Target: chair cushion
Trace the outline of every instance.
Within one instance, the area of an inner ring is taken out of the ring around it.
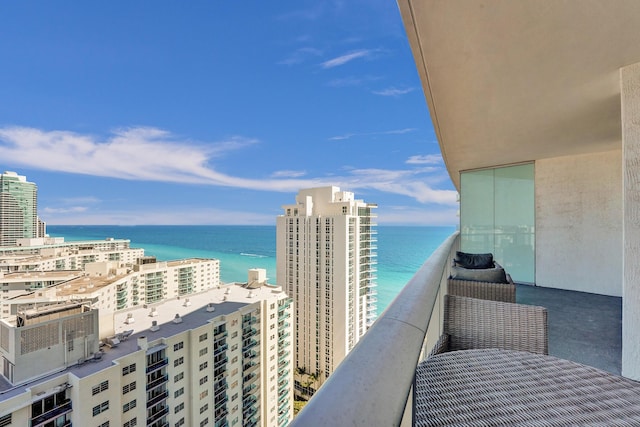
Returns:
[[[494,266],[493,253],[484,253],[478,254],[468,253],[457,251],[456,255],[454,260],[455,264],[468,269],[482,269],[493,268]]]
[[[509,283],[504,269],[500,267],[495,268],[477,269],[470,269],[458,266],[453,266],[451,269],[451,278],[461,280],[465,280],[495,283]]]

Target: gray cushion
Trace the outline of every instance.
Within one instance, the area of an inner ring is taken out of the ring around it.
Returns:
[[[480,269],[493,268],[494,266],[493,253],[483,253],[477,254],[461,252],[462,251],[456,251],[456,255],[454,260],[455,264],[468,269]]]
[[[469,269],[458,266],[453,266],[451,269],[451,278],[455,279],[496,283],[508,283],[505,271],[502,267],[486,269]]]

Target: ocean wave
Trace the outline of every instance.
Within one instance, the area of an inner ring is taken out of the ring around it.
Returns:
[[[260,258],[265,258],[268,256],[263,255],[248,253],[240,253],[240,255],[249,257]]]

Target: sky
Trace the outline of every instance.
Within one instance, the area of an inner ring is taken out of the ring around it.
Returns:
[[[240,224],[273,225],[284,205],[293,203],[299,189],[333,185],[354,193],[356,198],[376,205],[379,225],[456,225],[456,193],[443,162],[416,68],[395,0],[299,0],[226,2],[220,1],[167,1],[51,2],[47,1],[0,2],[0,171],[14,171],[38,185],[38,215],[50,225],[127,225]]]

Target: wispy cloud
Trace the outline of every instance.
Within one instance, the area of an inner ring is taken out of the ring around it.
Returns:
[[[443,162],[442,156],[439,154],[432,154],[428,155],[415,155],[406,160],[405,164],[442,164]]]
[[[284,170],[280,171],[272,172],[271,177],[274,178],[298,178],[306,175],[307,173],[306,171]]]
[[[432,203],[450,206],[456,204],[456,192],[433,188],[448,179],[442,168],[425,167],[402,170],[370,169],[347,169],[341,174],[326,175],[321,177],[301,178],[307,174],[301,170],[283,170],[274,172],[267,179],[247,178],[220,173],[215,169],[214,162],[233,150],[245,149],[259,143],[255,139],[238,137],[207,144],[177,137],[169,132],[155,128],[131,128],[121,129],[104,138],[66,131],[46,131],[33,128],[17,127],[0,127],[0,156],[4,163],[36,169],[129,180],[169,182],[187,184],[197,184],[248,189],[260,191],[295,192],[301,189],[330,185],[337,185],[347,190],[370,189],[407,196],[425,204]],[[89,207],[100,202],[97,198],[90,197],[70,200],[48,208],[50,214],[75,213],[91,214]],[[370,133],[374,135],[404,134],[415,130],[407,128],[380,132]],[[428,156],[416,156],[412,164],[424,164]]]
[[[278,62],[278,64],[283,65],[294,65],[302,63],[306,61],[312,57],[316,57],[322,55],[322,51],[318,49],[311,47],[304,47],[296,50],[283,60]]]
[[[58,208],[46,207],[42,210],[45,214],[76,213],[82,213],[87,211],[89,207],[83,206],[71,206],[73,207]]]
[[[389,193],[405,195],[414,199],[422,203],[431,203],[454,206],[457,202],[457,192],[453,190],[446,190],[434,189],[427,183],[425,179],[417,176],[429,172],[433,172],[434,169],[429,168],[427,169],[397,170],[371,169],[359,169],[350,171],[353,177],[350,183],[352,187],[361,188],[369,188]]]
[[[330,140],[346,140],[355,137],[367,136],[390,135],[403,134],[411,132],[418,130],[414,128],[402,128],[404,129],[399,129],[386,131],[374,132],[353,133],[349,133],[328,138]]]
[[[378,91],[372,91],[372,93],[378,95],[383,96],[398,97],[414,91],[416,89],[414,88],[408,88],[400,89],[393,87]]]
[[[364,76],[358,77],[353,76],[349,77],[334,79],[328,82],[326,86],[335,87],[345,87],[360,86],[381,79],[381,77],[377,76]]]
[[[333,68],[339,66],[343,65],[349,62],[359,58],[365,58],[371,56],[375,50],[365,49],[361,50],[356,50],[321,63],[321,67],[325,69]]]
[[[99,211],[85,212],[52,212],[47,215],[47,224],[58,225],[89,225],[93,224],[110,225],[206,225],[214,223],[222,225],[259,224],[272,225],[274,220],[274,213],[255,213],[225,209],[205,208],[200,206],[192,209],[182,209],[178,210],[168,208],[164,210],[160,207],[156,207],[152,210],[146,209],[140,211],[134,210],[117,210],[103,209]]]

